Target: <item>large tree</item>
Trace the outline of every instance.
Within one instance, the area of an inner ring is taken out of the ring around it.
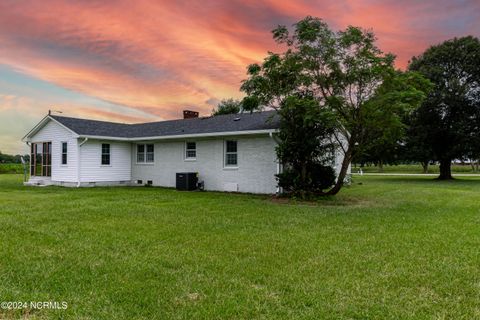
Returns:
[[[343,151],[344,157],[339,175],[335,184],[326,194],[336,194],[341,189],[353,156],[372,141],[389,130],[392,123],[399,123],[406,109],[412,109],[420,103],[424,95],[421,88],[425,86],[424,79],[414,74],[402,74],[394,70],[394,55],[384,54],[375,44],[375,35],[370,31],[350,26],[343,31],[333,32],[325,22],[318,18],[307,17],[294,25],[294,29],[292,33],[284,26],[280,26],[273,30],[273,36],[276,41],[287,49],[281,54],[269,53],[261,65],[253,64],[248,67],[249,78],[245,80],[241,88],[249,96],[260,105],[281,108],[284,100],[292,96],[305,93],[314,97],[319,108],[329,110],[336,120],[335,129],[333,135],[338,147]]]
[[[429,48],[421,55],[413,58],[408,69],[420,72],[434,84],[434,88],[416,113],[413,121],[417,129],[412,134],[412,138],[423,144],[430,144],[432,156],[440,162],[440,172],[439,179],[452,179],[451,172],[451,164],[452,160],[480,154],[480,145],[478,144],[480,132],[480,42],[478,38],[469,37],[455,38]]]

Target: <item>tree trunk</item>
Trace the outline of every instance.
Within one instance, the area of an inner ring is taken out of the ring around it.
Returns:
[[[444,159],[440,161],[440,174],[438,178],[440,180],[444,180],[453,179],[453,177],[451,175],[451,159]]]
[[[383,161],[381,160],[380,159],[378,164],[379,170],[379,172],[383,173]]]
[[[352,151],[351,143],[349,143],[349,145],[344,157],[339,175],[335,184],[330,190],[323,194],[328,195],[336,195],[340,190],[343,185],[348,169],[349,166],[352,159],[352,155],[353,149]]]
[[[306,185],[307,171],[306,163],[302,163],[301,168],[301,179],[302,189],[305,188]]]
[[[423,169],[423,173],[426,174],[428,173],[428,168],[429,162],[427,161],[423,161],[425,162],[421,162],[422,167]]]

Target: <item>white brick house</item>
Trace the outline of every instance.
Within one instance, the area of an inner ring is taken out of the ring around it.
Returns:
[[[203,181],[205,190],[231,191],[272,194],[278,191],[275,176],[282,169],[277,160],[275,151],[278,122],[275,111],[246,114],[237,114],[137,124],[125,124],[48,115],[37,124],[22,140],[30,146],[31,154],[30,180],[26,184],[77,186],[149,184],[154,186],[175,187],[176,172],[197,172],[199,181]],[[338,170],[342,159],[337,159],[335,165]]]

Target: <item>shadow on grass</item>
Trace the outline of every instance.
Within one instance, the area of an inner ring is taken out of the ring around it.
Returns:
[[[354,177],[352,183],[353,186],[357,185],[366,184],[370,182],[379,181],[386,183],[398,183],[428,185],[434,186],[464,184],[473,185],[477,184],[480,185],[480,177],[455,177],[449,180],[439,180],[437,176],[389,176],[372,176]]]
[[[281,205],[303,206],[314,207],[367,207],[365,206],[371,207],[373,203],[370,198],[366,197],[353,196],[349,194],[348,195],[340,191],[340,193],[334,196],[323,196],[313,197],[309,199],[304,199],[286,196],[272,196],[267,199],[268,202]]]

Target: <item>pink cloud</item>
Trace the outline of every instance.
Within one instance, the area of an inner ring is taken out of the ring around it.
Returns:
[[[187,2],[161,1],[72,2],[53,0],[39,2],[0,2],[0,62],[45,81],[110,102],[149,113],[157,117],[166,118],[178,117],[182,108],[193,107],[205,114],[210,112],[212,106],[207,102],[227,97],[240,97],[239,87],[247,64],[261,60],[268,51],[279,50],[271,39],[270,30],[278,24],[290,25],[307,14],[322,17],[336,29],[351,24],[373,29],[379,38],[379,44],[383,50],[398,54],[398,67],[405,67],[411,56],[421,53],[428,45],[456,35],[479,32],[480,4],[476,1],[464,1],[461,5],[446,0],[436,1],[355,1],[351,0],[327,1],[191,1]]]

